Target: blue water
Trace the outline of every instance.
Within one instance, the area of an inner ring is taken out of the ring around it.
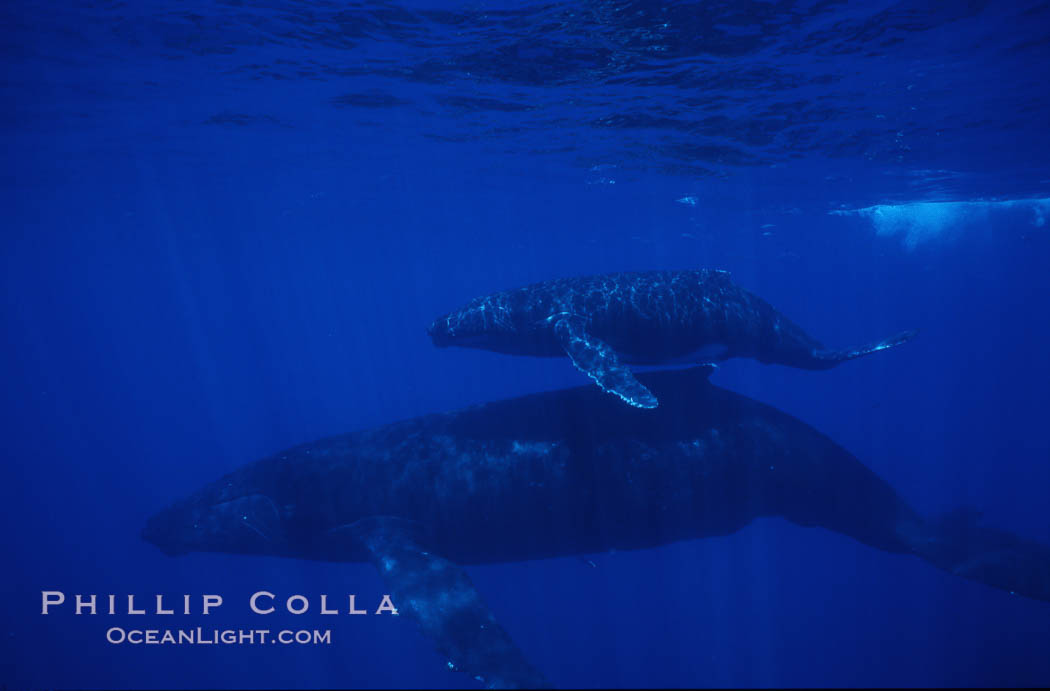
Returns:
[[[2,410],[0,687],[446,687],[464,684],[407,618],[273,615],[268,627],[331,628],[332,646],[131,646],[106,643],[109,626],[158,625],[158,616],[40,614],[40,593],[220,593],[228,603],[215,615],[176,616],[178,626],[248,626],[241,603],[249,592],[347,594],[375,601],[385,589],[373,567],[215,554],[167,557],[138,537],[147,515],[239,466],[293,444],[435,411],[584,382],[569,362],[433,347],[424,330],[433,318],[481,294],[560,276],[659,268],[723,268],[829,345],[844,346],[919,327],[920,338],[892,351],[817,373],[731,360],[713,381],[791,413],[845,446],[926,515],[973,506],[992,524],[1049,544],[1050,282],[1050,5],[1044,2],[354,2],[10,2],[1,7],[0,372]],[[910,557],[885,554],[819,528],[803,529],[778,519],[758,521],[734,535],[635,552],[468,568],[472,580],[530,661],[558,686],[1049,685],[1050,605],[960,579]]]

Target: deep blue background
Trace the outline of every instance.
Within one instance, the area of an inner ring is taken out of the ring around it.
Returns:
[[[0,682],[13,686],[172,687],[452,686],[462,684],[408,621],[388,618],[248,617],[244,597],[255,590],[377,598],[384,588],[371,566],[196,554],[171,560],[137,538],[146,516],[233,468],[293,444],[424,413],[584,382],[568,362],[432,348],[424,329],[433,318],[480,294],[564,275],[656,268],[721,267],[831,346],[846,346],[918,326],[922,335],[907,346],[820,374],[730,361],[713,381],[786,410],[843,444],[926,515],[972,505],[992,524],[1050,543],[1050,388],[1050,185],[1045,4],[919,3],[856,6],[766,3],[528,5],[435,3],[425,4],[9,4],[3,13],[0,322],[2,409]],[[557,686],[1050,685],[1050,607],[942,573],[913,558],[884,554],[825,531],[765,519],[732,536],[637,552],[471,568],[470,576],[526,654]],[[227,598],[220,615],[146,619],[150,625],[333,628],[332,647],[196,648],[110,646],[103,631],[129,617],[39,615],[41,589],[79,593],[221,593]]]

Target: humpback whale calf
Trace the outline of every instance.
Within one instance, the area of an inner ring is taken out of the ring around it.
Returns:
[[[733,283],[728,272],[715,270],[620,273],[553,280],[476,298],[462,308],[435,320],[427,329],[435,345],[472,347],[510,354],[540,356],[568,356],[575,366],[595,381],[602,390],[616,394],[630,406],[655,409],[659,401],[624,364],[709,363],[739,356],[806,369],[827,369],[849,360],[898,345],[912,338],[917,331],[908,331],[869,345],[841,350],[828,350],[764,300]]]
[[[443,414],[434,414],[297,446],[238,469],[151,517],[141,535],[168,554],[208,551],[348,562],[371,561],[378,569],[399,612],[412,617],[452,666],[493,687],[546,685],[544,677],[526,659],[494,617],[460,565],[524,560],[653,547],[678,541],[731,534],[760,517],[779,516],[802,526],[820,526],[889,553],[909,554],[958,576],[1050,603],[1050,548],[978,522],[973,513],[961,512],[930,521],[917,513],[886,483],[846,450],[804,423],[774,408],[709,384],[710,365],[683,371],[642,373],[638,378],[662,399],[660,408],[641,416],[590,386],[530,395]]]

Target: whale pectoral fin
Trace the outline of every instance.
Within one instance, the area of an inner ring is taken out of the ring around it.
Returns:
[[[636,379],[630,370],[618,360],[615,352],[609,345],[589,334],[580,320],[566,317],[558,320],[553,324],[554,332],[562,346],[576,367],[594,380],[603,391],[614,393],[631,406],[642,408],[656,408],[658,404],[656,397]]]
[[[367,549],[387,586],[399,613],[406,613],[416,620],[422,632],[434,642],[439,653],[446,656],[450,669],[466,673],[490,688],[550,687],[549,683],[528,661],[496,620],[467,575],[459,566],[430,551],[424,544],[418,524],[408,520],[391,517],[370,517],[331,531],[352,538]]]

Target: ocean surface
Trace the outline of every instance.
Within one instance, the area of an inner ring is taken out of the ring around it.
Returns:
[[[552,278],[627,270],[719,268],[831,346],[847,346],[915,327],[922,333],[909,344],[819,373],[732,359],[711,380],[800,418],[848,449],[926,516],[970,506],[990,524],[1050,545],[1050,88],[1050,2],[788,2],[265,1],[13,2],[0,6],[0,229],[0,381],[2,385],[0,688],[456,687],[473,681],[451,671],[409,618],[271,614],[267,628],[331,629],[331,645],[184,646],[108,644],[109,627],[259,627],[243,604],[253,591],[379,600],[386,587],[371,566],[222,554],[165,555],[139,537],[147,516],[241,465],[296,444],[423,414],[585,383],[568,361],[433,347],[425,331],[431,320],[482,294]],[[915,557],[887,554],[822,529],[763,518],[732,535],[635,551],[467,568],[467,572],[525,656],[557,686],[1050,686],[1050,605],[943,573]],[[69,604],[42,615],[41,592],[194,597],[192,615],[76,615]],[[199,597],[223,594],[224,608],[204,617]]]

